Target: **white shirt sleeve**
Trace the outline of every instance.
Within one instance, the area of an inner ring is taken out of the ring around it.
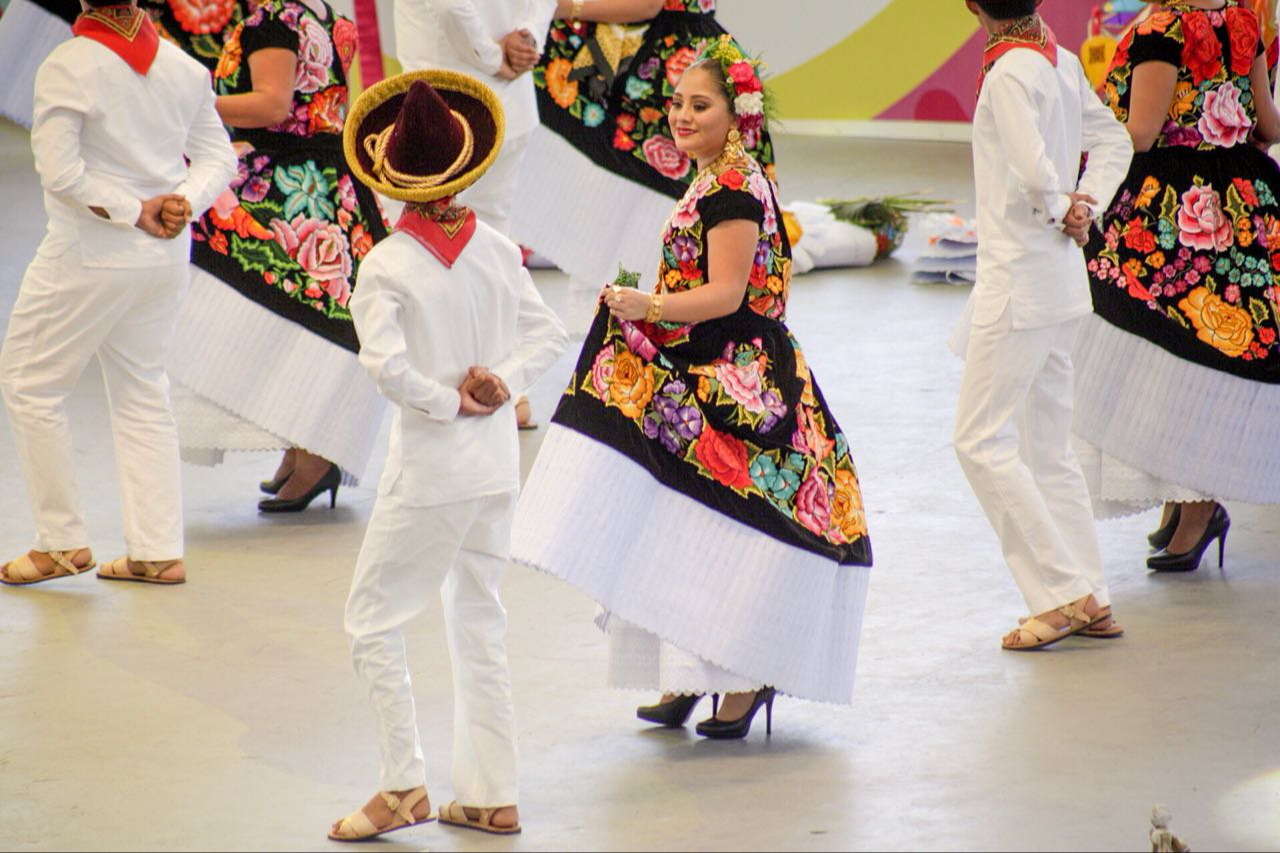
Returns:
[[[503,380],[512,395],[518,395],[524,392],[555,362],[568,346],[569,338],[558,316],[544,303],[527,270],[521,267],[519,274],[522,280],[522,286],[515,345],[510,355],[500,363],[491,367],[491,371]]]
[[[448,423],[456,419],[461,403],[459,392],[423,375],[410,364],[402,324],[403,305],[391,279],[367,257],[358,274],[358,283],[349,305],[360,343],[359,360],[384,397],[403,408],[417,410],[433,420]],[[447,334],[447,329],[441,329],[440,333]]]
[[[31,144],[43,188],[53,196],[71,205],[86,208],[97,207],[106,211],[111,222],[127,228],[135,225],[141,213],[141,200],[116,182],[90,172],[82,156],[80,142],[83,123],[93,106],[93,95],[67,67],[59,62],[45,62],[37,72]]]
[[[489,35],[476,9],[474,0],[431,0],[436,17],[450,42],[454,45],[458,52],[479,70],[491,76],[496,75],[500,71],[504,56],[503,51],[498,42]]]
[[[999,137],[999,143],[1005,155],[1009,169],[1018,180],[1020,190],[1027,198],[1036,217],[1046,226],[1059,229],[1071,206],[1070,197],[1061,190],[1064,184],[1047,152],[1038,128],[1039,107],[1035,98],[1024,82],[1011,73],[994,73],[985,81],[983,94],[987,97]]]
[[[201,216],[221,193],[228,188],[237,171],[237,158],[227,133],[216,110],[213,90],[205,85],[198,111],[188,133],[185,153],[190,161],[187,178],[174,191],[186,197],[192,207],[195,218]]]
[[[1134,151],[1130,135],[1111,110],[1095,95],[1081,68],[1079,82],[1082,95],[1082,148],[1089,154],[1086,168],[1076,191],[1089,194],[1098,201],[1096,205],[1089,205],[1096,221],[1105,212],[1119,187],[1126,177],[1132,161]]]

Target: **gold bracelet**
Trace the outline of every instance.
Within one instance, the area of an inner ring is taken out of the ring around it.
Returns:
[[[585,0],[573,0],[571,8],[571,13],[570,18],[572,22],[576,23],[580,21],[585,4]]]
[[[657,293],[649,293],[649,305],[645,320],[650,323],[656,323],[661,320],[663,311],[664,295]]]

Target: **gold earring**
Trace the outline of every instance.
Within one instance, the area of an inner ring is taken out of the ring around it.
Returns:
[[[741,159],[746,153],[741,141],[741,134],[737,127],[731,127],[727,136],[727,142],[725,148],[725,152],[728,157],[732,159]]]

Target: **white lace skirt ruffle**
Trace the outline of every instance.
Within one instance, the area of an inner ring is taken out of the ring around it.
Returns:
[[[1167,500],[1233,500],[1266,505],[1280,502],[1280,385],[1254,382],[1188,362],[1091,314],[1084,320],[1074,353],[1075,372],[1074,431],[1084,442],[1082,461],[1091,481],[1100,514],[1107,515],[1124,506],[1146,508]],[[1108,511],[1107,502],[1118,505]]]
[[[609,613],[608,631],[616,618],[652,636],[618,652],[631,660],[619,668],[617,680],[648,688],[681,687],[667,678],[663,649],[653,650],[655,639],[739,678],[747,689],[765,684],[799,698],[845,704],[852,701],[860,629],[871,569],[863,566],[841,566],[830,559],[779,541],[659,483],[646,469],[606,445],[554,423],[550,425],[518,507],[513,528],[512,559],[562,578],[587,593]],[[707,691],[719,675],[682,663],[676,668],[687,690]]]

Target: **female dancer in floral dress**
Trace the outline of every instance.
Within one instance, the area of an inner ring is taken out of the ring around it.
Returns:
[[[681,151],[697,161],[696,176],[662,231],[659,277],[654,294],[619,286],[607,291],[523,494],[514,530],[514,559],[564,578],[597,600],[606,611],[599,624],[610,634],[612,684],[665,692],[659,705],[639,709],[641,719],[682,726],[702,694],[724,695],[718,714],[698,726],[707,737],[743,737],[759,707],[770,707],[775,691],[831,702],[851,701],[859,631],[871,557],[859,485],[845,440],[784,320],[792,261],[772,182],[739,141],[765,129],[759,71],[726,36],[680,78],[669,120]]]
[[[716,0],[560,0],[542,59],[534,71],[541,125],[532,135],[511,224],[512,235],[555,263],[571,277],[570,330],[581,334],[591,320],[599,287],[613,278],[619,262],[631,269],[652,269],[658,262],[657,246],[651,238],[669,212],[672,201],[681,198],[697,170],[690,157],[675,144],[665,116],[678,79],[702,49],[725,32],[715,19]],[[764,130],[743,137],[745,146],[772,178],[773,146]]]
[[[263,512],[297,511],[325,490],[335,497],[343,472],[355,479],[363,472],[381,423],[382,400],[357,361],[358,342],[347,306],[359,261],[387,231],[376,199],[366,187],[352,180],[341,149],[347,103],[347,74],[356,46],[355,26],[321,0],[270,0],[243,8],[243,21],[230,32],[214,74],[219,113],[230,128],[241,159],[239,177],[205,217],[193,225],[193,288],[184,303],[169,369],[176,381],[175,405],[185,457],[192,461],[218,462],[224,450],[288,449],[272,481],[263,484],[263,490],[278,496],[259,503]]]
[[[1147,565],[1157,571],[1193,571],[1212,542],[1224,544],[1230,522],[1221,500],[1280,503],[1280,340],[1276,329],[1280,303],[1280,169],[1258,146],[1280,141],[1280,114],[1271,95],[1256,13],[1232,0],[1166,0],[1123,39],[1106,82],[1105,97],[1133,137],[1137,153],[1128,176],[1087,250],[1095,313],[1086,323],[1076,350],[1076,433],[1087,442],[1081,454],[1100,515],[1127,514],[1165,503],[1163,524],[1149,539],[1158,550]]]

